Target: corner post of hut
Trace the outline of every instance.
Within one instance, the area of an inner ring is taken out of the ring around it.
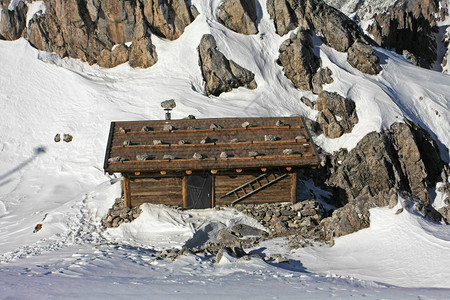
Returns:
[[[130,183],[130,179],[129,175],[125,173],[124,175],[123,173],[123,191],[124,203],[125,207],[131,207],[131,196]]]

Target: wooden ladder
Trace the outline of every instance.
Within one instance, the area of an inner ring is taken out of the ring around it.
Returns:
[[[254,194],[259,191],[264,189],[270,185],[281,180],[289,175],[288,173],[277,176],[277,175],[273,173],[264,173],[256,178],[230,191],[221,197],[219,198],[224,198],[228,196],[233,194],[236,198],[232,203],[233,205],[242,200]],[[243,194],[239,196],[238,192],[242,192]]]

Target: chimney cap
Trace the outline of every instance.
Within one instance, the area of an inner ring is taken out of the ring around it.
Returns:
[[[167,110],[170,110],[176,107],[176,104],[174,99],[169,99],[171,100],[166,100],[162,102],[161,103],[161,107]]]

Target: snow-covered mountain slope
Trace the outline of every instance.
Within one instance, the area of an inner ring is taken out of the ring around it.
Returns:
[[[53,297],[64,293],[73,298],[79,296],[96,298],[109,293],[118,297],[137,296],[151,288],[153,298],[206,298],[213,294],[216,298],[257,297],[297,298],[307,292],[315,298],[347,298],[351,296],[394,299],[423,295],[440,299],[450,291],[426,288],[449,287],[448,261],[445,256],[449,249],[450,234],[437,224],[418,225],[417,216],[408,212],[392,217],[394,211],[383,209],[374,210],[374,228],[336,240],[336,248],[288,252],[285,240],[272,241],[265,245],[267,253],[283,252],[292,259],[291,265],[267,264],[260,260],[238,262],[231,259],[219,265],[211,265],[207,259],[190,255],[175,262],[159,261],[149,264],[155,249],[163,245],[132,231],[159,221],[158,234],[176,238],[171,233],[178,234],[177,248],[204,226],[193,226],[190,221],[174,222],[187,216],[171,211],[172,218],[161,218],[150,213],[139,220],[143,226],[103,231],[100,227],[100,219],[120,194],[120,178],[103,174],[102,165],[110,121],[158,119],[163,117],[160,101],[173,98],[178,102],[172,117],[179,118],[192,114],[199,117],[266,116],[284,116],[296,113],[313,119],[317,113],[301,103],[301,96],[316,98],[312,93],[295,89],[275,62],[280,44],[289,36],[279,37],[265,9],[261,10],[260,35],[246,36],[232,32],[219,23],[216,18],[219,1],[195,0],[195,4],[200,14],[176,42],[152,38],[158,52],[158,62],[149,69],[133,69],[125,64],[109,70],[35,50],[23,39],[12,42],[0,41],[0,285],[5,297],[30,298],[36,289],[39,295]],[[428,130],[439,143],[443,160],[449,161],[450,133],[450,76],[415,67],[402,57],[384,49],[375,49],[381,58],[382,73],[376,76],[365,75],[350,66],[345,55],[322,44],[316,39],[315,52],[321,56],[323,65],[333,70],[334,83],[324,87],[355,100],[359,122],[351,133],[333,140],[320,135],[315,141],[328,152],[344,147],[351,149],[366,133],[387,129],[392,123],[408,118]],[[226,56],[254,73],[259,88],[252,90],[240,88],[216,97],[207,97],[203,94],[204,86],[198,62],[197,46],[204,33],[213,34],[220,49]],[[360,262],[374,262],[370,239],[395,252],[406,248],[404,256],[388,256],[385,252],[378,254],[384,265]],[[408,256],[408,249],[413,253],[432,252],[433,256],[422,255],[419,266],[434,266],[425,279],[417,272],[413,272],[415,256]],[[231,213],[216,221],[217,228],[231,226],[233,218],[244,219],[240,214]],[[68,133],[74,136],[72,143],[56,143],[52,140],[57,133]],[[378,225],[379,215],[387,216],[383,227]],[[37,223],[43,223],[42,231],[32,233]],[[350,263],[344,256],[358,250]],[[213,210],[210,217],[195,219],[197,223],[214,218]],[[398,288],[376,282],[419,288]],[[92,295],[80,287],[91,287]],[[153,238],[157,234],[150,229],[148,235]],[[391,271],[399,268],[404,263],[404,271]],[[445,274],[433,276],[433,271]]]
[[[325,0],[326,3],[336,8],[349,15],[356,12],[359,16],[364,18],[371,16],[376,13],[384,12],[388,7],[395,4],[398,0]]]

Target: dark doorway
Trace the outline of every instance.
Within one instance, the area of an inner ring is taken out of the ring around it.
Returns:
[[[192,174],[187,177],[187,208],[192,209],[211,208],[212,200],[212,181],[211,174],[204,172],[206,173],[200,174]]]

